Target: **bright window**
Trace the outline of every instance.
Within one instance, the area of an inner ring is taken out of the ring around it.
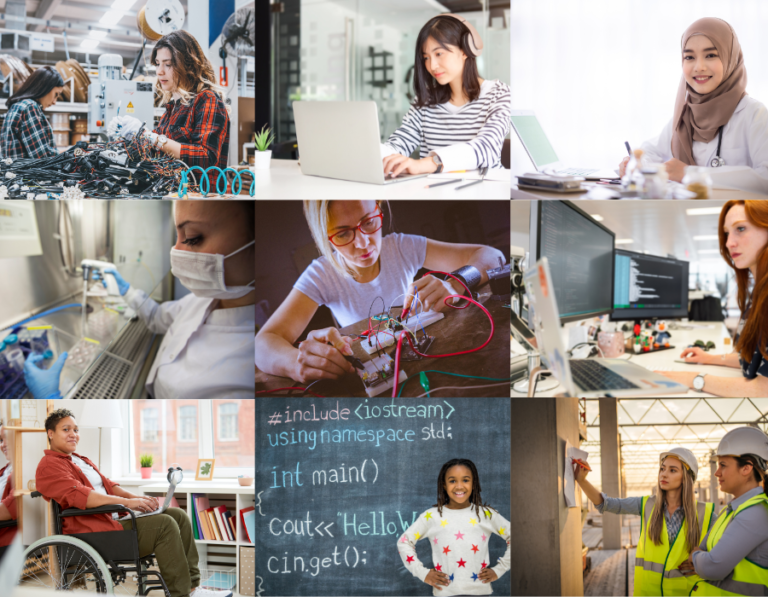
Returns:
[[[142,442],[146,442],[153,443],[157,442],[158,436],[158,408],[145,408],[141,410],[141,438]]]
[[[219,441],[237,441],[238,437],[238,402],[230,402],[218,405],[218,437]]]
[[[181,442],[192,442],[197,440],[197,429],[198,425],[197,420],[197,405],[187,405],[185,406],[180,406],[178,410],[179,430],[178,440]]]

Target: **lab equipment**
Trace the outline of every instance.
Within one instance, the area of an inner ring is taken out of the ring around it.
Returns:
[[[712,192],[713,182],[706,167],[692,166],[686,166],[682,183],[687,190],[696,194],[695,199],[710,199]]]
[[[87,298],[89,294],[88,285],[94,271],[98,270],[101,274],[107,286],[107,291],[110,296],[120,296],[120,292],[117,281],[114,276],[103,276],[104,270],[116,268],[113,263],[88,259],[81,260],[81,267],[83,274],[83,294],[81,314],[81,337],[87,336],[86,318],[87,310]]]
[[[722,136],[723,132],[723,126],[721,125],[718,130],[718,143],[716,155],[710,162],[710,166],[714,168],[721,167],[727,165],[724,159],[721,155]]]
[[[87,318],[87,323],[88,337],[96,339],[103,342],[111,340],[117,333],[120,316],[119,312],[106,308],[97,312],[91,313]]]
[[[367,396],[373,397],[382,393],[393,387],[395,379],[395,362],[388,354],[375,357],[365,363],[365,367],[363,371],[356,371],[363,382]],[[398,377],[398,383],[404,383],[407,377],[406,373],[400,369]]]
[[[689,262],[680,260],[617,249],[614,253],[613,311],[610,318],[615,321],[650,319],[679,319],[688,317],[688,296]]]
[[[531,263],[546,257],[553,273],[554,289],[560,309],[560,316],[562,324],[612,312],[613,300],[613,259],[615,234],[590,216],[570,201],[545,201],[532,202],[530,213],[530,245]],[[533,329],[533,323],[529,321],[529,326]]]
[[[644,178],[643,171],[646,167],[643,160],[643,149],[635,149],[626,167],[624,176],[621,179],[621,184],[623,189],[629,191],[641,191],[644,186]]]
[[[421,327],[426,327],[444,318],[444,314],[439,312],[429,311],[425,313],[419,313],[417,318],[415,314],[400,322],[394,327],[375,333],[369,334],[367,338],[361,341],[361,347],[369,354],[373,354],[394,344],[403,332],[404,334],[406,329],[415,334]]]
[[[48,334],[49,326],[29,328],[16,325],[0,344],[0,398],[21,398],[27,393],[27,382],[24,375],[25,364],[32,356],[39,357],[34,361],[39,363],[38,368],[43,369],[49,366],[52,361],[54,354],[50,343]]]

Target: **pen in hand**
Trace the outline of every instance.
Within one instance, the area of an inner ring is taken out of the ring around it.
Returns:
[[[628,141],[625,141],[625,146],[627,150],[629,156],[631,157],[632,155],[631,149],[629,144]]]

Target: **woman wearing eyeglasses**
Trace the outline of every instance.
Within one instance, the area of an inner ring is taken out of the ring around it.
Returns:
[[[328,306],[340,327],[367,319],[369,315],[382,312],[392,305],[408,308],[416,292],[424,310],[442,311],[447,308],[442,299],[453,294],[465,294],[462,286],[453,280],[443,281],[431,275],[412,281],[420,268],[452,272],[464,266],[474,266],[481,274],[480,284],[487,282],[486,270],[496,267],[506,259],[501,252],[489,246],[440,242],[421,236],[397,233],[382,234],[384,215],[380,201],[306,200],[304,204],[304,213],[316,245],[321,255],[303,272],[287,297],[256,336],[256,366],[265,373],[287,377],[305,383],[320,379],[337,379],[346,373],[354,373],[354,368],[343,356],[352,354],[350,337],[342,336],[336,327],[313,330],[298,347],[294,346],[321,304]]]

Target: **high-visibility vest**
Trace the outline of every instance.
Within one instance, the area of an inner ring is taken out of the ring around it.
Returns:
[[[690,554],[687,546],[686,537],[689,521],[685,519],[673,543],[670,547],[666,520],[664,516],[660,544],[656,545],[649,537],[649,529],[651,514],[656,503],[655,497],[644,497],[642,504],[642,529],[636,552],[634,587],[634,595],[665,596],[677,596],[688,595],[692,583],[699,580],[698,576],[685,576],[678,570],[679,566],[689,558]],[[704,536],[711,526],[715,504],[695,501],[695,507],[700,536]]]
[[[768,569],[745,558],[738,563],[734,569],[725,579],[717,581],[700,579],[693,585],[689,594],[696,597],[703,596],[768,596]],[[768,497],[762,493],[745,502],[735,510],[726,515],[721,515],[716,521],[707,539],[707,550],[711,551],[717,544],[725,532],[728,525],[739,513],[750,507],[762,505],[768,509]]]

